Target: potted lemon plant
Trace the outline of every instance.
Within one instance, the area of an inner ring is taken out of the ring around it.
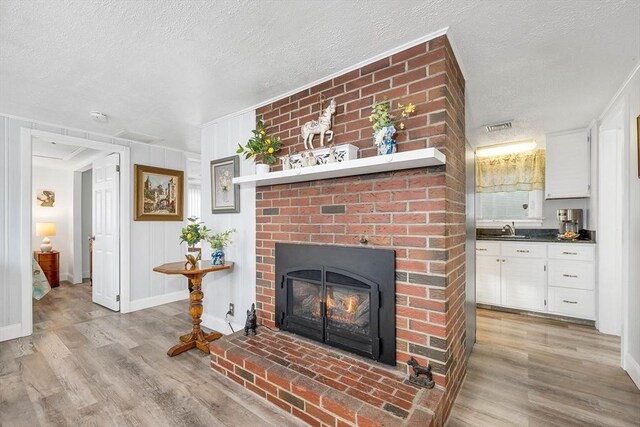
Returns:
[[[196,246],[203,240],[207,239],[210,230],[205,226],[203,222],[199,222],[197,217],[188,218],[189,224],[181,229],[181,233],[179,239],[181,243],[186,242],[188,247],[187,254],[194,255],[197,260],[201,260],[201,248]]]
[[[263,120],[258,120],[256,127],[252,132],[254,136],[249,139],[245,146],[238,144],[237,154],[243,154],[246,159],[253,158],[256,164],[256,174],[260,174],[269,172],[269,167],[277,161],[276,154],[280,151],[282,144],[281,138],[274,136],[269,136],[266,129]]]

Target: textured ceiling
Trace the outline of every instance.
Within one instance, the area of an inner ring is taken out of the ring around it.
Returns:
[[[603,109],[640,57],[640,1],[469,1],[449,0],[411,1],[239,1],[0,0],[0,112],[112,135],[123,129],[161,137],[164,144],[199,152],[199,125],[296,88],[434,31],[448,26],[467,73],[468,136],[474,145],[538,136],[547,132],[584,126]],[[489,137],[479,131],[482,124],[514,118],[514,130]],[[110,115],[109,124],[92,122],[88,115],[94,109]]]

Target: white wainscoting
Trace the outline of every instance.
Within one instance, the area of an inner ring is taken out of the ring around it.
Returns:
[[[233,270],[210,273],[203,279],[204,303],[203,325],[225,334],[232,332],[224,319],[230,302],[235,304],[235,317],[227,319],[235,326],[244,326],[246,311],[255,300],[256,251],[255,244],[256,230],[255,207],[255,188],[248,186],[240,186],[240,212],[227,214],[211,214],[211,186],[210,161],[234,155],[238,144],[246,142],[251,136],[251,130],[255,128],[255,111],[250,111],[208,124],[202,130],[201,148],[202,170],[202,220],[216,232],[232,228],[238,230],[232,237],[233,242],[226,250],[227,260],[235,262]],[[240,157],[240,175],[252,175],[254,166],[253,161]],[[206,244],[203,250],[203,257],[210,257],[210,248]]]

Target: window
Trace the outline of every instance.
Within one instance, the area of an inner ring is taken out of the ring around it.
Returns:
[[[520,191],[506,192],[484,193],[477,193],[476,200],[477,211],[476,214],[478,220],[500,220],[504,221],[525,220],[534,220],[542,218],[543,191],[539,190],[532,191]]]
[[[544,150],[533,150],[509,152],[504,151],[518,149],[522,144],[512,145],[505,147],[498,146],[478,150],[478,156],[476,164],[476,192],[477,220],[483,222],[542,221],[545,157]],[[493,153],[503,153],[498,155]]]
[[[199,217],[201,216],[201,189],[200,185],[190,184],[188,185],[187,204],[187,208],[188,218]]]

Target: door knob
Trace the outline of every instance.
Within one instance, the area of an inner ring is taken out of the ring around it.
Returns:
[[[93,241],[95,241],[95,236],[88,236],[88,240]]]

